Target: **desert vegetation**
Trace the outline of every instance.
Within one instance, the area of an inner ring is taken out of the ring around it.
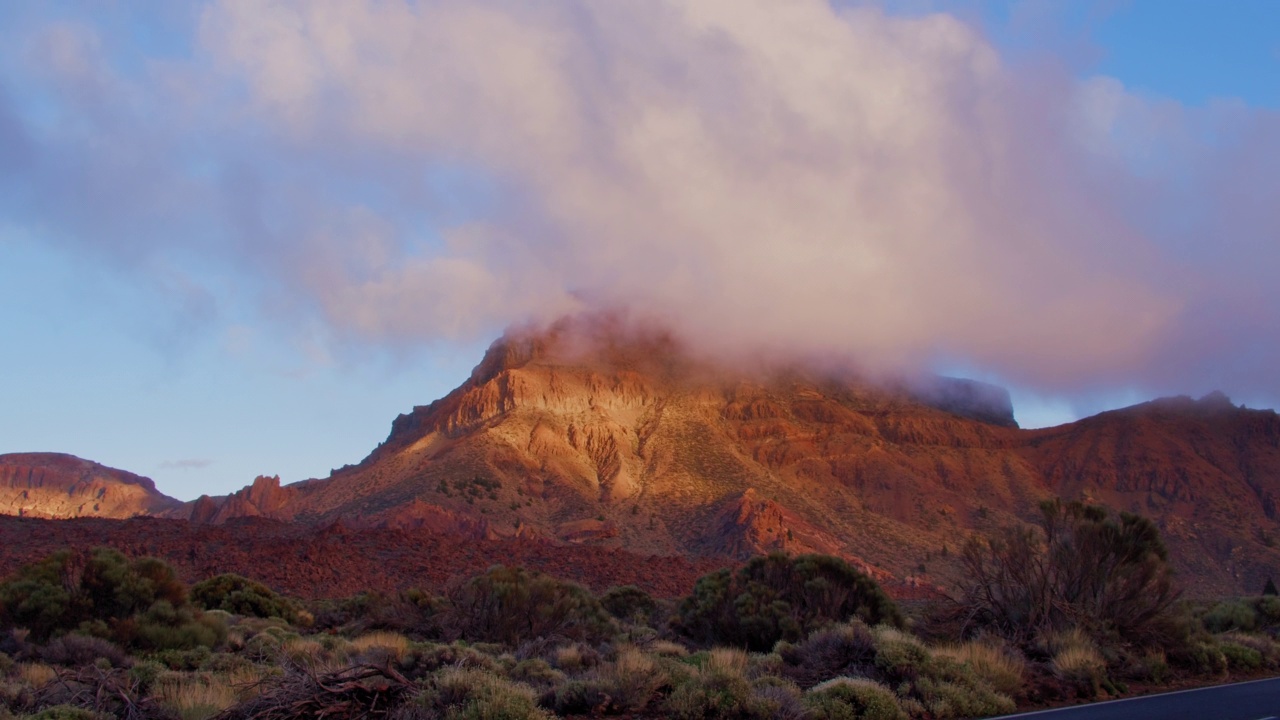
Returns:
[[[259,719],[296,717],[502,719],[603,716],[693,718],[965,718],[1184,682],[1205,682],[1280,669],[1280,597],[1273,595],[1200,603],[1181,602],[1157,531],[1144,519],[1080,505],[1049,503],[1037,525],[1008,529],[970,542],[959,557],[967,578],[946,597],[902,608],[869,577],[837,557],[772,554],[708,574],[683,598],[656,598],[631,585],[599,592],[525,568],[501,566],[451,584],[445,592],[367,593],[329,602],[289,598],[252,579],[224,574],[186,586],[164,562],[103,549],[58,552],[0,582],[0,718],[74,718]]]

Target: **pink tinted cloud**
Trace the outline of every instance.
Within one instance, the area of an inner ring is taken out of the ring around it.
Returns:
[[[898,19],[869,8],[839,11],[823,3],[563,3],[533,8],[502,2],[315,6],[227,2],[205,14],[203,39],[222,67],[247,82],[252,109],[294,142],[316,142],[319,127],[360,145],[392,147],[430,162],[456,158],[484,167],[510,189],[509,203],[482,227],[445,229],[471,238],[428,257],[402,258],[353,286],[323,288],[324,304],[335,321],[369,335],[437,332],[470,317],[519,319],[563,310],[577,300],[634,307],[728,351],[787,348],[806,353],[842,353],[875,367],[921,365],[952,354],[1031,382],[1064,383],[1141,368],[1182,305],[1180,298],[1136,266],[1160,262],[1153,247],[1090,188],[1069,120],[1074,88],[1068,78],[1021,76],[972,28],[946,15]]]
[[[261,284],[264,307],[318,316],[339,342],[392,345],[474,337],[504,324],[548,319],[586,307],[628,307],[715,352],[845,356],[874,369],[900,371],[955,361],[1049,393],[1120,385],[1198,392],[1212,387],[1276,398],[1277,320],[1275,192],[1280,181],[1280,129],[1273,115],[1243,107],[1192,108],[1133,94],[1113,78],[1077,79],[1044,63],[1025,65],[1006,59],[977,29],[947,14],[898,18],[873,7],[837,8],[819,0],[565,1],[533,4],[498,0],[356,3],[216,1],[199,17],[199,49],[183,83],[147,84],[133,105],[153,109],[172,94],[182,112],[139,123],[163,141],[132,139],[141,156],[200,140],[214,145],[215,182],[195,182],[179,164],[145,173],[146,187],[165,188],[213,229],[196,242],[177,233],[148,247],[162,253],[169,242],[240,267]],[[459,168],[483,180],[483,200],[443,192],[431,180]],[[116,193],[110,214],[134,221],[147,214]]]

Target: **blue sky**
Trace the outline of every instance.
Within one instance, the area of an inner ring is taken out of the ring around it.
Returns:
[[[490,341],[528,305],[550,314],[596,292],[608,300],[686,298],[684,285],[722,281],[715,246],[685,255],[680,242],[670,251],[679,270],[636,277],[624,268],[647,262],[628,240],[584,260],[581,246],[560,244],[566,213],[595,211],[539,187],[548,177],[573,181],[605,161],[575,159],[545,177],[529,145],[555,145],[557,134],[537,125],[538,98],[492,133],[465,114],[468,93],[443,98],[461,114],[421,139],[416,121],[397,124],[396,113],[435,113],[401,92],[417,77],[380,57],[369,61],[387,83],[376,118],[355,113],[351,88],[308,75],[305,38],[296,56],[266,56],[251,41],[269,22],[236,3],[62,3],[0,7],[0,399],[0,452],[60,451],[153,477],[163,491],[182,499],[233,491],[263,473],[295,482],[359,460],[385,437],[394,416],[440,397],[464,380]],[[1078,82],[1125,120],[1108,127],[1105,174],[1093,164],[1044,180],[1068,188],[1102,177],[1124,200],[1102,212],[1145,241],[1120,248],[1105,241],[1078,252],[1087,277],[1118,315],[1134,307],[1135,327],[1160,313],[1170,279],[1199,288],[1172,316],[1197,324],[1197,332],[1166,331],[1122,353],[1095,347],[1050,373],[1043,358],[1064,354],[1056,344],[1040,348],[1031,322],[1025,362],[991,344],[923,346],[894,334],[873,352],[1011,385],[1021,423],[1042,426],[1169,392],[1199,394],[1219,386],[1252,407],[1277,403],[1274,285],[1280,217],[1267,210],[1266,189],[1279,186],[1267,158],[1280,157],[1280,3],[1271,0],[1087,2],[905,2],[886,5],[892,18],[950,12],[977,27],[977,40],[1026,77],[1018,92],[1061,86],[1074,99]],[[590,118],[639,101],[582,91]],[[657,195],[643,213],[623,208],[589,228],[613,227],[674,201]],[[1010,281],[1002,271],[997,280],[1021,288],[994,307],[1040,300],[1035,282]],[[748,107],[756,92],[746,84],[710,109]],[[901,47],[903,72],[919,72],[910,54],[936,40],[922,30],[919,42]],[[1110,290],[1117,277],[1150,287],[1135,296]],[[1242,188],[1199,205],[1199,198],[1239,177]],[[811,348],[824,353],[862,346],[823,340]],[[1153,248],[1170,274],[1145,274]],[[1099,257],[1109,264],[1106,278],[1086,274]],[[763,342],[750,328],[724,342]],[[734,324],[712,314],[689,328]],[[675,45],[654,63],[682,60]],[[749,251],[773,258],[766,239]],[[1077,258],[1068,245],[1045,257]],[[783,261],[805,267],[800,248]],[[558,15],[536,21],[578,27]],[[829,336],[831,326],[814,321],[813,333]],[[780,284],[800,297],[811,288]],[[1210,337],[1223,352],[1202,352]],[[1018,107],[1018,118],[1042,106]]]

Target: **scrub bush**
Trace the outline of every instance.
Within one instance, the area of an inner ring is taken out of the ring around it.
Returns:
[[[1039,633],[1078,626],[1095,638],[1113,638],[1141,645],[1164,645],[1179,639],[1169,636],[1178,630],[1170,615],[1180,594],[1167,561],[1167,552],[1155,525],[1147,518],[1123,512],[1116,516],[1102,507],[1056,501],[1042,502],[1039,528],[1006,527],[987,540],[975,538],[967,543],[961,557],[966,572],[955,601],[957,614],[970,619],[968,630],[989,629],[1023,644]]]
[[[679,604],[676,630],[695,640],[707,644],[731,645],[758,651],[769,651],[779,640],[796,641],[822,625],[857,618],[871,624],[886,623],[901,627],[903,617],[894,603],[871,578],[839,558],[814,554],[792,557],[777,553],[751,559],[735,572],[724,569],[698,579],[692,594]]]
[[[866,678],[836,677],[814,687],[804,695],[804,703],[809,711],[809,717],[815,720],[908,720],[907,714],[902,710],[894,693],[886,687]]]
[[[516,567],[496,566],[486,572],[454,588],[450,595],[450,620],[446,625],[461,637],[468,640],[500,643],[513,647],[525,640],[553,637],[581,640],[606,639],[612,632],[612,622],[598,600],[582,586],[534,571]]]
[[[223,574],[196,583],[191,589],[191,600],[206,610],[221,610],[237,615],[265,618],[277,617],[293,623],[296,619],[299,608],[293,603],[263,584],[235,574]]]

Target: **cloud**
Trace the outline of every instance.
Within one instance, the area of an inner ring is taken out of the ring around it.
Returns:
[[[104,43],[69,34],[78,54],[46,44],[62,105],[86,110],[92,142],[68,130],[44,149],[63,165],[48,165],[46,200],[78,192],[101,240],[148,258],[179,253],[235,266],[264,312],[287,325],[296,317],[320,318],[336,343],[401,346],[447,339],[466,341],[505,325],[592,307],[627,307],[719,352],[841,355],[882,370],[960,363],[1048,392],[1125,385],[1200,392],[1217,383],[1229,391],[1280,398],[1274,375],[1280,340],[1272,331],[1280,293],[1268,277],[1280,260],[1275,239],[1280,126],[1273,114],[1240,106],[1193,108],[1132,93],[1113,78],[1076,79],[1043,63],[1021,64],[1003,56],[977,29],[949,15],[893,16],[873,6],[838,8],[818,0],[783,3],[743,0],[518,3],[499,0],[330,4],[219,0],[204,6],[189,65],[150,64],[138,77],[83,78],[83,52],[107,53]],[[104,168],[119,172],[124,161],[96,147],[103,137],[120,144],[140,167],[97,195],[83,189]]]

